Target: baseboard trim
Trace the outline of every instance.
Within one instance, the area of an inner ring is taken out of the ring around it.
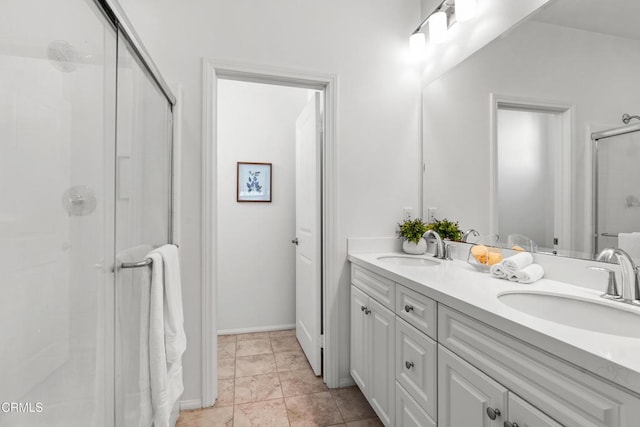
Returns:
[[[227,329],[218,329],[218,335],[228,335],[248,333],[262,332],[275,331],[283,330],[294,329],[296,325],[295,324],[275,325],[256,327],[243,328]]]
[[[349,377],[345,378],[340,378],[339,381],[339,386],[340,388],[352,386],[356,384],[352,377]]]
[[[199,399],[193,399],[191,400],[184,400],[180,402],[180,410],[189,410],[198,409],[202,408],[202,401]]]

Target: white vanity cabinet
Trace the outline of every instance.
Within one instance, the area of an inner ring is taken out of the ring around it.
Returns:
[[[510,401],[515,402],[513,411],[505,401],[498,409],[503,413],[501,424],[505,421],[519,425],[546,426],[563,425],[569,427],[637,427],[640,423],[640,399],[578,368],[455,310],[440,304],[438,308],[438,329],[440,382],[451,382],[446,373],[446,364],[454,357],[447,357],[455,353],[455,358],[462,359],[480,375],[487,378],[509,391]],[[447,423],[442,411],[449,407],[454,409],[459,405],[454,401],[446,402],[450,395],[440,388],[438,393],[440,422],[441,427],[457,425]]]
[[[352,265],[351,308],[351,375],[385,426],[402,426],[436,427],[436,397],[437,369],[436,361],[437,344],[427,333],[435,337],[436,331],[436,302],[356,265]],[[401,311],[410,324],[396,315]]]
[[[458,427],[562,427],[561,425],[474,367],[440,345],[439,350],[439,383],[438,388],[439,406],[439,421],[441,426]]]
[[[395,401],[394,369],[395,317],[394,313],[357,287],[351,285],[351,374],[358,385],[385,426],[393,426]]]

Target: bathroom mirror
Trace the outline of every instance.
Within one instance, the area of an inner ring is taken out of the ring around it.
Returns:
[[[423,87],[423,218],[428,218],[428,209],[435,209],[435,217],[459,221],[461,229],[474,228],[483,235],[500,234],[500,246],[522,245],[534,241],[538,251],[590,259],[596,250],[594,236],[595,213],[617,208],[624,215],[640,218],[640,208],[627,201],[640,199],[640,187],[614,198],[606,196],[607,206],[595,207],[595,152],[591,133],[623,126],[622,114],[640,115],[640,85],[636,84],[640,71],[640,3],[634,0],[555,0],[442,76]],[[617,180],[633,180],[628,161],[609,165]],[[605,231],[615,236],[597,245],[617,246],[616,233],[622,231],[614,220]],[[627,155],[640,153],[640,147],[629,149]]]

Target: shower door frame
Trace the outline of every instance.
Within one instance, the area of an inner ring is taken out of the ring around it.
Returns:
[[[169,131],[170,139],[169,143],[170,147],[169,154],[169,194],[168,233],[170,243],[175,243],[176,229],[175,231],[176,219],[174,213],[177,207],[175,203],[176,184],[175,180],[176,160],[175,151],[176,133],[175,120],[177,99],[167,83],[164,79],[128,18],[116,0],[94,0],[94,2],[103,13],[105,17],[116,29],[116,36],[122,35],[124,37],[143,66],[169,103],[170,111]]]
[[[623,126],[604,130],[591,133],[592,149],[591,151],[592,155],[592,206],[592,237],[591,241],[592,245],[592,254],[597,256],[599,234],[598,225],[598,150],[600,140],[623,135],[640,131],[640,122],[639,122]]]
[[[118,50],[125,47],[120,45],[120,35],[124,37],[124,42],[129,46],[133,54],[138,60],[154,84],[160,91],[169,105],[169,115],[167,125],[169,149],[168,156],[168,198],[167,237],[170,243],[175,243],[178,235],[176,224],[179,198],[176,194],[176,179],[175,172],[180,169],[177,163],[180,159],[175,147],[180,143],[176,133],[176,119],[180,119],[180,109],[175,96],[164,79],[126,15],[116,0],[94,0],[95,5],[103,14],[107,22],[111,24],[115,30],[116,42],[116,60],[115,64],[116,80],[115,88],[116,92],[114,110],[113,109],[116,137],[114,147],[117,147],[118,82],[117,78],[118,68]],[[107,362],[110,366],[108,375],[112,375],[111,382],[105,385],[107,392],[111,392],[107,402],[111,409],[112,423],[114,427],[118,421],[118,414],[119,408],[115,394],[117,389],[117,373],[114,353],[111,360]],[[106,336],[114,352],[116,347],[116,332],[112,324],[110,325]],[[115,270],[119,267],[115,265],[111,268],[114,288],[111,292],[115,292],[116,279]],[[112,157],[114,168],[117,168],[117,159],[115,150]],[[115,250],[117,234],[114,234],[114,240],[111,247]],[[109,304],[107,309],[116,309],[115,305]],[[114,218],[115,220],[115,200],[113,200]],[[113,188],[113,197],[117,189]],[[115,262],[115,252],[113,258]]]

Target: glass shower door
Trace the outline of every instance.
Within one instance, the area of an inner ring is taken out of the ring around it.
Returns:
[[[0,19],[0,367],[0,426],[112,426],[114,422],[113,405],[114,388],[113,317],[114,192],[116,31],[91,1],[3,0]]]
[[[597,158],[597,242],[596,253],[607,247],[619,247],[617,236],[619,232],[640,232],[640,189],[638,185],[640,177],[640,133],[638,131],[601,139],[598,141]]]
[[[148,252],[156,247],[170,242],[171,204],[171,106],[144,67],[137,59],[127,40],[120,34],[118,44],[118,67],[116,193],[116,262],[135,262],[144,260]],[[148,339],[149,287],[149,267],[131,269],[116,269],[116,276],[116,426],[150,426],[151,412],[148,387],[148,359],[145,343]]]

